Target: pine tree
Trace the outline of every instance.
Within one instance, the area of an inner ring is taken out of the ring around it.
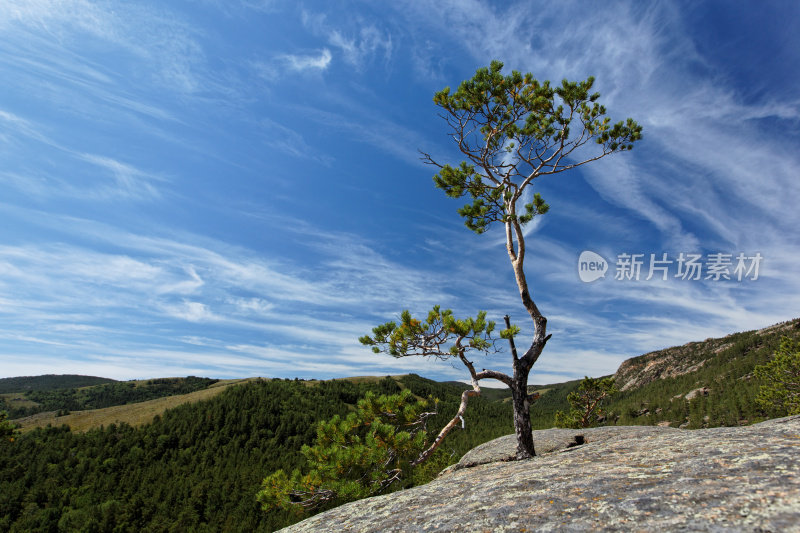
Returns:
[[[618,391],[613,378],[591,378],[587,376],[580,383],[577,390],[570,393],[567,398],[572,408],[567,414],[559,410],[555,416],[557,426],[564,428],[584,428],[597,425],[598,419],[604,416],[603,403]]]
[[[447,87],[434,95],[434,103],[442,109],[442,115],[459,150],[466,159],[455,166],[437,163],[430,154],[423,153],[423,161],[440,169],[433,178],[436,186],[453,198],[469,197],[472,201],[458,210],[468,228],[477,234],[485,233],[493,223],[502,224],[509,258],[522,302],[533,323],[534,333],[530,346],[521,356],[517,355],[513,337],[520,331],[506,318],[506,328],[500,336],[509,340],[513,366],[512,375],[490,370],[476,371],[465,355],[468,351],[487,352],[494,348],[489,323],[482,312],[476,319],[452,320],[435,308],[427,321],[415,319],[406,310],[400,325],[390,322],[374,328],[372,336],[361,337],[361,342],[372,347],[374,352],[385,352],[397,357],[417,355],[459,359],[469,371],[473,389],[464,395],[458,413],[419,460],[426,459],[463,414],[469,397],[480,394],[479,380],[497,379],[511,388],[518,459],[535,456],[529,408],[532,400],[527,391],[528,376],[550,337],[546,330],[547,320],[535,303],[524,270],[526,252],[524,226],[548,211],[549,207],[539,193],[530,194],[536,178],[567,171],[614,153],[630,150],[641,137],[642,127],[630,119],[612,124],[603,106],[598,103],[599,93],[591,92],[594,78],[576,82],[565,80],[557,87],[516,71],[504,77],[501,62],[493,61],[489,67],[478,69],[473,78],[463,81],[454,93]],[[480,324],[480,330],[472,329],[472,324]]]
[[[296,468],[289,476],[282,470],[278,470],[264,479],[261,491],[256,495],[265,510],[280,508],[304,513],[386,492],[400,485],[410,474],[411,460],[423,450],[427,443],[426,420],[437,413],[426,411],[429,401],[415,399],[410,390],[406,389],[399,394],[376,396],[369,391],[358,403],[356,411],[343,418],[337,415],[318,425],[316,443],[312,446],[304,445],[301,451],[307,462],[308,470],[305,474]]]
[[[7,420],[7,413],[4,411],[0,411],[0,438],[5,440],[12,441],[14,440],[14,436],[16,432],[16,428],[15,424]]]
[[[757,404],[767,413],[782,416],[800,414],[800,343],[788,337],[783,337],[779,348],[775,351],[774,358],[766,364],[758,366],[754,369],[755,376],[763,382],[756,398]]]

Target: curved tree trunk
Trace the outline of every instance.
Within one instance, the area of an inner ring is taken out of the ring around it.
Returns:
[[[512,217],[506,224],[507,249],[522,301],[534,324],[534,337],[530,346],[521,359],[518,357],[512,338],[510,340],[514,366],[512,393],[514,416],[514,426],[518,444],[516,456],[518,460],[535,456],[529,410],[531,398],[527,394],[527,383],[530,370],[537,360],[550,336],[546,332],[547,319],[541,314],[530,294],[524,270],[525,245],[524,236],[521,226],[516,219]],[[511,200],[509,207],[509,212],[514,213],[514,204],[515,200]],[[506,328],[510,327],[510,320],[506,316]],[[514,243],[516,238],[516,248]]]

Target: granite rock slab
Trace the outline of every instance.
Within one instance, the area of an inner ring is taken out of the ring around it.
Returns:
[[[490,442],[469,451],[456,466],[426,485],[346,504],[307,519],[283,530],[287,532],[420,532],[439,531],[514,532],[537,531],[700,531],[800,532],[800,415],[743,427],[688,430],[664,427],[607,427],[584,430],[553,429],[533,432],[538,457],[520,461],[509,460],[516,446],[513,434]]]

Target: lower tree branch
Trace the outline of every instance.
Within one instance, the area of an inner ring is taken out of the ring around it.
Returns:
[[[476,379],[495,379],[502,382],[511,388],[512,384],[512,378],[506,374],[496,371],[483,369],[482,371],[476,374]]]
[[[480,373],[476,373],[474,366],[464,355],[463,352],[458,355],[462,362],[468,369],[471,376],[472,390],[468,389],[462,392],[460,405],[456,414],[440,432],[432,443],[430,447],[423,451],[411,464],[415,466],[423,462],[429,458],[436,449],[440,446],[444,439],[461,419],[463,423],[463,417],[466,411],[468,401],[471,396],[479,396],[481,393],[479,382],[480,379],[496,379],[504,383],[510,387],[512,386],[512,379],[507,375],[500,372],[484,369]]]
[[[466,410],[469,397],[480,395],[480,388],[462,391],[461,400],[459,409],[457,413],[453,418],[439,433],[430,447],[423,451],[411,464],[415,466],[427,460],[441,444],[449,433],[456,425],[459,419],[463,419],[463,416]]]

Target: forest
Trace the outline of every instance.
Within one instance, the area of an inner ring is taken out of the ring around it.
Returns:
[[[50,375],[32,376],[24,376],[5,378],[0,379],[0,394],[7,393],[15,393],[26,392],[32,390],[45,390],[88,387],[106,383],[111,383],[116,381],[112,379],[92,376],[76,375]]]
[[[301,446],[314,443],[317,422],[348,414],[366,393],[395,394],[407,388],[418,398],[439,398],[438,414],[429,421],[429,433],[434,434],[453,416],[466,385],[456,382],[440,383],[414,375],[322,381],[263,379],[228,387],[215,397],[167,410],[148,424],[136,427],[121,423],[77,433],[64,426],[27,430],[0,441],[0,531],[272,531],[304,517],[281,510],[264,511],[255,498],[263,479],[272,472],[305,467]],[[790,323],[785,327],[764,332],[746,332],[661,351],[656,357],[678,357],[694,370],[670,377],[665,376],[615,394],[605,407],[606,415],[596,423],[624,425],[667,424],[688,429],[749,424],[785,413],[761,410],[755,401],[761,384],[753,370],[771,359],[783,337],[800,341],[800,328]],[[429,480],[471,448],[513,431],[509,390],[484,389],[484,395],[470,400],[464,429],[456,429],[413,478],[393,485],[394,490]],[[189,377],[136,383],[108,382],[86,388],[31,390],[26,393],[58,410],[79,398],[83,405],[97,405],[101,397],[121,402],[135,401],[136,389],[152,387],[150,394],[169,394],[209,385],[216,380]],[[534,429],[553,428],[557,411],[569,410],[568,395],[579,387],[581,379],[568,382],[530,386],[541,395],[530,407]]]
[[[82,433],[71,432],[66,426],[37,429],[0,444],[0,531],[272,531],[299,519],[285,512],[263,512],[254,497],[264,476],[275,470],[301,466],[300,446],[313,442],[317,421],[347,413],[368,390],[381,394],[395,393],[405,386],[421,397],[439,396],[439,420],[431,420],[432,426],[443,425],[449,412],[456,409],[460,388],[455,385],[441,384],[412,375],[397,379],[388,378],[362,383],[340,380],[316,382],[268,380],[232,387],[212,399],[172,409],[142,428],[115,425]],[[472,403],[466,429],[454,435],[427,466],[431,476],[476,445],[509,432],[511,412],[508,403],[478,399]]]

